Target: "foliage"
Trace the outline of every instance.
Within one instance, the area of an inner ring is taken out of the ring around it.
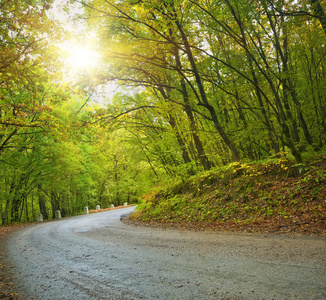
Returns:
[[[1,5],[1,17],[3,22],[0,27],[1,46],[0,71],[0,195],[0,221],[2,225],[13,222],[36,220],[37,213],[43,213],[45,218],[52,218],[56,209],[61,209],[63,216],[79,213],[92,195],[92,170],[87,170],[84,163],[87,153],[80,143],[86,132],[81,127],[81,119],[86,112],[81,110],[87,88],[83,90],[72,88],[60,77],[61,70],[60,53],[55,45],[61,41],[62,29],[47,17],[46,11],[49,7],[48,1],[29,1],[31,2],[4,1]]]
[[[179,183],[159,189],[144,197],[142,205],[138,207],[138,212],[131,218],[146,222],[152,222],[163,226],[167,223],[183,227],[207,228],[218,230],[239,230],[266,232],[287,231],[326,234],[326,205],[325,201],[326,157],[321,155],[319,158],[302,165],[298,165],[284,157],[279,158],[258,164],[235,164],[191,178],[185,183]]]
[[[89,73],[78,74],[81,82],[73,80],[67,83],[62,71],[62,55],[57,45],[70,35],[47,16],[52,1],[8,1],[1,2],[0,47],[0,206],[1,224],[23,220],[34,220],[40,211],[47,219],[52,217],[59,208],[64,216],[80,213],[85,205],[93,207],[98,203],[103,207],[138,201],[140,195],[150,193],[153,187],[174,183],[172,191],[164,188],[143,205],[151,209],[154,218],[160,218],[163,213],[180,221],[187,212],[191,221],[200,221],[211,215],[212,222],[222,222],[221,214],[236,217],[238,221],[248,223],[248,210],[252,215],[253,209],[236,197],[227,200],[228,192],[248,193],[259,202],[253,204],[257,219],[274,215],[275,208],[264,211],[262,207],[272,205],[268,196],[263,196],[259,179],[270,176],[285,176],[286,180],[297,177],[304,185],[305,162],[316,157],[325,149],[326,130],[325,87],[325,25],[322,1],[266,1],[221,0],[203,1],[182,0],[170,1],[89,0],[77,2],[84,6],[84,11],[75,16],[92,39],[103,64]],[[119,84],[119,92],[99,105],[92,104],[97,85]],[[220,214],[211,212],[210,202],[225,197]],[[287,203],[274,194],[280,206],[288,207]],[[73,1],[67,1],[66,11],[72,14],[69,7]],[[210,187],[211,197],[202,198]],[[314,190],[319,198],[324,196]],[[293,186],[289,183],[289,194]],[[319,178],[314,172],[312,178]],[[232,188],[228,183],[232,178]]]
[[[311,149],[317,151],[325,146],[323,93],[319,92],[323,85],[322,72],[324,59],[322,46],[326,36],[320,26],[320,21],[308,12],[314,8],[304,1],[296,4],[289,1],[277,2],[259,1],[253,2],[224,0],[206,1],[181,0],[176,2],[166,1],[89,1],[85,7],[90,26],[98,32],[107,74],[100,74],[104,83],[113,81],[133,89],[132,93],[120,96],[122,100],[114,117],[115,121],[127,117],[128,130],[139,132],[140,128],[146,144],[153,147],[146,149],[147,155],[156,152],[160,156],[161,164],[170,176],[186,177],[200,171],[242,159],[257,160],[288,149],[299,164],[303,160],[302,156]],[[161,144],[162,139],[174,147],[174,151]],[[299,7],[303,9],[300,14],[291,13]],[[147,123],[155,119],[155,129]]]

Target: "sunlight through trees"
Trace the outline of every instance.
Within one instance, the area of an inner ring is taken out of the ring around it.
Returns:
[[[161,185],[234,162],[262,160],[284,151],[298,163],[325,150],[326,135],[325,50],[325,9],[323,1],[260,0],[256,1],[234,0],[163,0],[123,1],[81,0],[61,3],[66,14],[64,21],[50,17],[51,1],[20,1],[6,0],[0,4],[0,86],[0,206],[1,224],[26,220],[34,220],[39,212],[49,219],[59,208],[64,216],[81,213],[83,207],[137,202],[140,196],[155,186]],[[102,95],[99,102],[98,87],[111,85],[119,87],[112,95]],[[72,28],[62,25],[69,20]]]

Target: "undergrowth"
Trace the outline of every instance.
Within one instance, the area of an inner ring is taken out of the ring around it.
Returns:
[[[320,156],[306,164],[297,164],[284,156],[267,161],[255,163],[233,163],[218,169],[211,170],[191,178],[184,182],[178,182],[169,186],[159,187],[150,194],[143,197],[142,202],[137,211],[131,218],[135,223],[140,222],[159,226],[170,225],[186,228],[228,230],[243,230],[251,232],[292,232],[326,234],[326,156]]]

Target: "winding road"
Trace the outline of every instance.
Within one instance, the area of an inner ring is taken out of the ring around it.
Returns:
[[[313,237],[269,235],[257,235],[214,232],[199,232],[171,229],[162,229],[127,225],[120,221],[122,216],[133,212],[133,206],[122,209],[109,211],[41,223],[24,229],[13,234],[7,242],[7,258],[15,267],[19,291],[23,293],[25,299],[59,300],[66,299],[124,299],[164,299],[168,300],[179,299],[326,299],[326,237]]]

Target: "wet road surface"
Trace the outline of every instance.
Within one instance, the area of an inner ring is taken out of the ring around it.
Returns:
[[[134,211],[133,207],[127,208],[80,216],[43,223],[24,229],[12,235],[7,244],[7,254],[9,262],[15,266],[14,271],[17,278],[17,286],[24,299],[46,299],[50,300],[63,299],[168,299],[319,299],[326,299],[326,237],[297,237],[293,236],[237,234],[212,232],[195,232],[172,229],[162,229],[127,225],[120,221],[121,217]]]

